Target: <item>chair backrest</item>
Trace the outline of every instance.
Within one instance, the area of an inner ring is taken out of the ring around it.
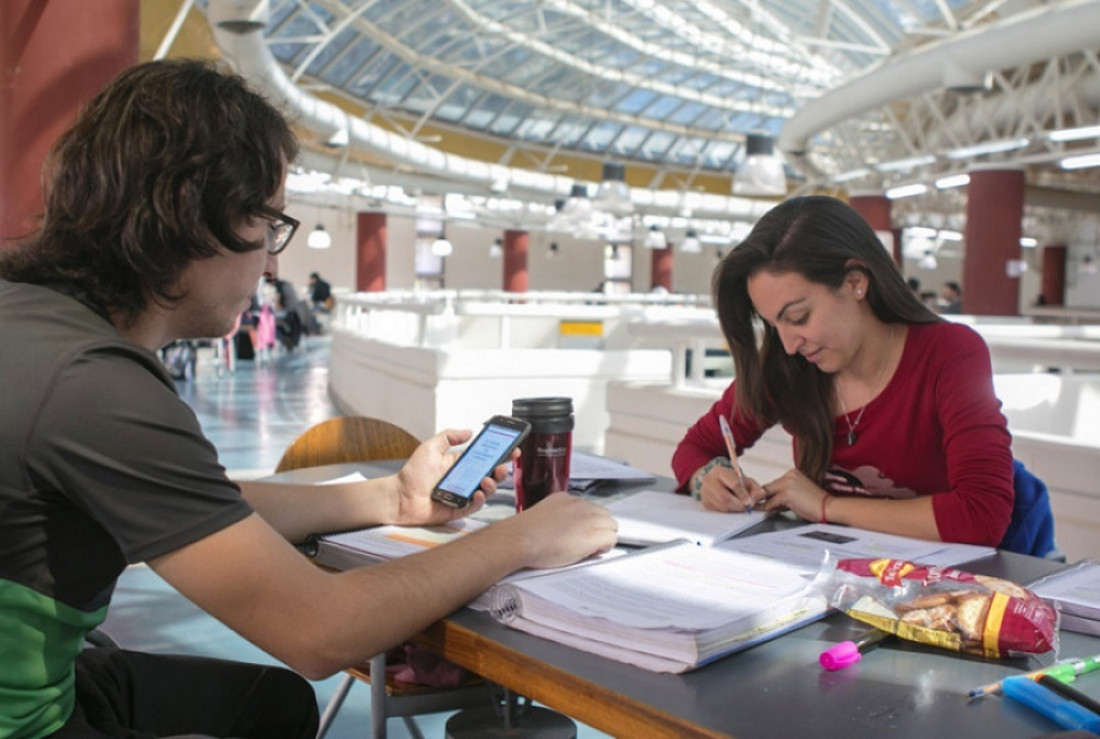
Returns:
[[[1014,508],[1009,528],[998,548],[1023,554],[1054,559],[1064,560],[1064,556],[1056,547],[1054,535],[1054,522],[1048,490],[1043,482],[1036,477],[1019,461],[1014,460]]]
[[[317,424],[303,432],[285,451],[276,468],[277,473],[302,468],[349,462],[408,458],[421,442],[406,431],[391,423],[370,417],[352,416],[334,418]]]

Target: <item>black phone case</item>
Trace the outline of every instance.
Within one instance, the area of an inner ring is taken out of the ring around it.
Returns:
[[[477,487],[465,496],[446,490],[441,490],[439,486],[453,470],[463,463],[470,450],[474,449],[481,438],[491,427],[495,426],[510,429],[521,428],[521,433],[494,463],[478,479],[482,479],[490,474],[495,467],[505,461],[527,436],[530,432],[531,426],[528,422],[508,416],[496,415],[487,421],[477,436],[473,439],[453,466],[436,484],[431,494],[432,499],[455,508],[464,508],[476,492]]]

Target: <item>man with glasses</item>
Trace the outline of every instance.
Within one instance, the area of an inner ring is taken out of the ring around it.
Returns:
[[[103,622],[117,578],[127,564],[145,562],[189,599],[308,678],[318,678],[369,659],[464,604],[515,568],[561,566],[614,545],[616,526],[605,510],[564,494],[448,546],[388,564],[333,574],[316,569],[289,544],[316,532],[387,523],[442,523],[461,514],[431,502],[428,491],[455,460],[450,448],[469,439],[469,431],[444,431],[421,445],[398,475],[377,480],[317,487],[231,481],[155,353],[172,340],[225,335],[248,304],[260,276],[277,274],[277,255],[290,244],[298,222],[287,216],[283,181],[298,144],[281,115],[237,78],[200,62],[148,63],[126,71],[97,96],[57,143],[45,174],[46,206],[40,229],[0,261],[0,539],[0,737],[205,735],[216,736],[313,737],[318,711],[310,685],[289,670],[204,659],[146,655],[119,649],[82,649],[87,633]],[[476,509],[496,484],[487,478],[468,512]]]

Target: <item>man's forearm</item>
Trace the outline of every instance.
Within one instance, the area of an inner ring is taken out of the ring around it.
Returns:
[[[311,534],[373,525],[389,521],[393,515],[396,482],[394,475],[369,481],[326,485],[296,484],[256,481],[237,481],[244,497],[267,523],[291,542],[300,542]]]

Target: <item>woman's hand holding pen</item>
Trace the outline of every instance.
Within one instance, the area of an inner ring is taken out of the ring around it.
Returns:
[[[788,509],[807,521],[818,522],[822,521],[824,508],[830,497],[827,492],[793,467],[777,479],[765,485],[763,489],[765,501],[762,506],[765,511]]]
[[[716,465],[703,475],[700,490],[700,499],[705,509],[726,512],[743,512],[751,508],[766,495],[764,488],[752,478],[744,476],[744,487],[740,483],[737,473],[729,467]]]

